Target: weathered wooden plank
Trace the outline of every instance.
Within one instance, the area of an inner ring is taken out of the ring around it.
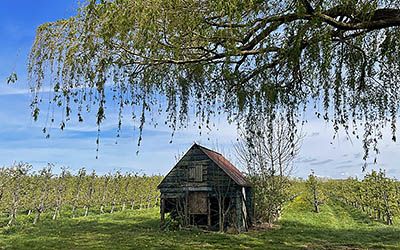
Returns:
[[[207,202],[208,196],[207,192],[202,192],[199,191],[195,192],[190,192],[189,195],[189,213],[192,214],[207,214],[208,212],[208,206]]]

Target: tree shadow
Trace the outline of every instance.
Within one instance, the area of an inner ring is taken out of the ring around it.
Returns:
[[[362,212],[361,210],[350,206],[343,203],[339,201],[335,201],[334,204],[336,205],[332,206],[331,205],[331,209],[337,213],[345,213],[355,221],[361,224],[367,225],[371,225],[374,223],[373,222],[367,213]],[[383,224],[383,220],[378,222],[382,222]]]
[[[301,223],[297,221],[284,221],[282,224],[280,229],[262,233],[262,237],[271,238],[276,245],[283,244],[289,245],[295,248],[328,249],[367,249],[396,248],[400,248],[400,228],[394,227],[370,228],[360,228],[348,229],[344,228],[340,229],[321,227]],[[261,235],[256,236],[260,237]]]
[[[36,226],[24,227],[0,240],[0,245],[6,246],[11,249],[152,249],[363,249],[400,248],[400,227],[389,227],[384,225],[380,228],[356,228],[352,229],[324,227],[302,223],[295,220],[282,220],[279,228],[259,232],[250,232],[238,235],[228,234],[223,234],[216,232],[207,232],[196,230],[163,231],[159,229],[159,219],[155,211],[139,213],[117,213],[110,216],[98,216],[90,218],[64,219],[56,222],[52,221],[44,221]],[[359,215],[355,214],[356,220]],[[364,217],[360,217],[361,222]]]
[[[91,219],[93,220],[69,220],[57,222],[44,222],[34,227],[23,228],[14,234],[9,235],[5,243],[13,249],[100,249],[189,249],[187,248],[200,249],[205,248],[220,249],[225,247],[225,245],[240,245],[240,240],[233,238],[229,235],[195,230],[187,231],[183,230],[179,231],[163,231],[159,229],[159,220],[156,218],[150,218],[147,216],[136,216],[133,218],[127,218],[122,215],[113,215],[112,221]]]

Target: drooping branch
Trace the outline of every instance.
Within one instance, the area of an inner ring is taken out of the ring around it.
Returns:
[[[117,121],[121,129],[123,108],[134,106],[131,117],[138,120],[140,130],[144,129],[145,118],[155,110],[168,113],[166,123],[174,130],[186,122],[191,112],[200,120],[200,127],[210,125],[211,116],[225,112],[229,120],[238,122],[244,119],[251,122],[255,113],[261,114],[285,111],[292,129],[310,102],[323,100],[324,118],[333,121],[335,132],[341,124],[347,130],[349,121],[364,119],[370,121],[367,126],[375,128],[389,118],[393,128],[399,104],[398,84],[400,47],[400,8],[395,0],[382,3],[360,2],[295,0],[245,1],[240,3],[220,0],[210,1],[160,1],[150,2],[143,0],[100,1],[88,0],[88,4],[81,8],[78,15],[69,19],[46,24],[39,28],[29,61],[29,69],[34,96],[32,100],[32,116],[38,118],[41,100],[40,92],[45,82],[50,82],[48,87],[54,91],[49,104],[61,107],[65,111],[61,123],[63,129],[73,110],[72,106],[77,103],[79,120],[83,121],[81,109],[91,110],[93,105],[98,105],[97,120],[100,125],[104,120],[107,102],[114,101],[120,109]],[[379,137],[379,133],[369,131],[364,138]],[[365,138],[365,145],[376,145]]]

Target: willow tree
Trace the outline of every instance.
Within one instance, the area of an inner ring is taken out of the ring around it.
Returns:
[[[167,114],[165,122],[174,131],[186,125],[190,116],[196,117],[200,121],[200,126],[209,126],[211,118],[223,112],[231,122],[242,122],[253,123],[252,114],[265,114],[265,119],[272,119],[277,111],[284,111],[293,131],[304,110],[309,107],[315,109],[316,115],[332,122],[335,131],[342,127],[348,132],[354,132],[360,124],[365,128],[363,138],[366,156],[371,148],[377,150],[376,145],[383,127],[390,123],[394,141],[399,102],[400,40],[400,3],[396,0],[367,1],[363,0],[270,0],[231,1],[219,0],[207,1],[185,0],[87,0],[74,17],[44,24],[38,28],[29,60],[29,70],[34,96],[32,100],[32,115],[36,120],[39,115],[42,101],[41,90],[51,88],[50,104],[64,110],[60,126],[62,130],[72,115],[83,121],[85,111],[95,109],[98,126],[102,124],[106,116],[106,102],[113,102],[120,107],[119,118],[115,122],[121,130],[123,108],[132,108],[132,119],[140,123],[139,130],[159,112]]]

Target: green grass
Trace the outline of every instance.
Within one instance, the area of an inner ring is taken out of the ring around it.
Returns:
[[[159,231],[159,216],[158,209],[128,211],[111,214],[89,216],[85,218],[65,219],[54,221],[47,219],[41,221],[38,225],[24,224],[7,229],[0,229],[0,248],[5,249],[382,249],[400,249],[400,222],[396,221],[396,226],[387,226],[380,222],[370,220],[367,216],[351,208],[330,202],[322,206],[320,215],[313,213],[311,207],[299,197],[285,207],[282,218],[276,228],[265,231],[254,231],[238,235],[193,230],[171,231]]]

